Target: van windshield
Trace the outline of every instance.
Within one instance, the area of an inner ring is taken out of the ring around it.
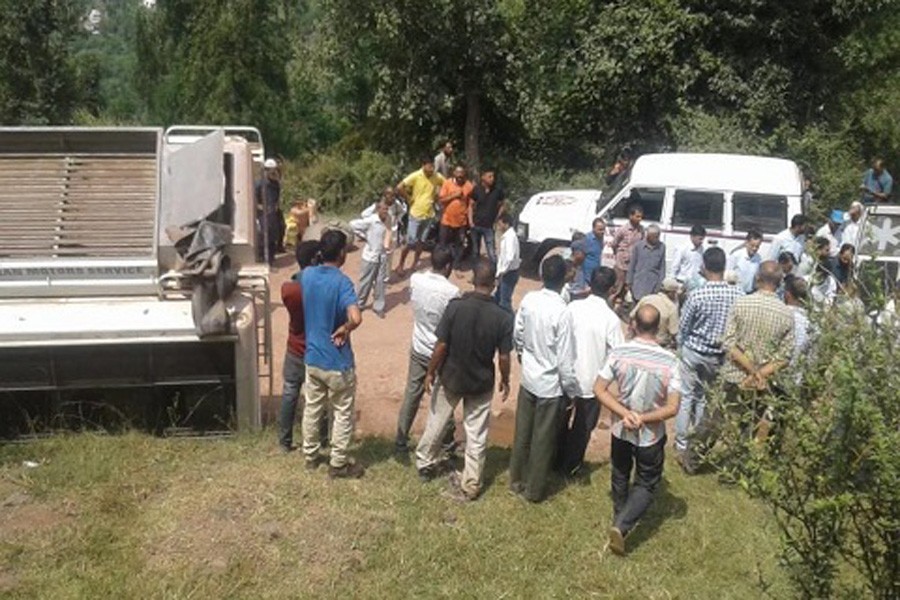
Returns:
[[[660,222],[663,208],[663,203],[665,196],[665,190],[661,188],[657,189],[651,188],[633,188],[627,197],[621,199],[617,205],[610,212],[609,217],[613,219],[627,219],[629,209],[632,204],[638,204],[643,208],[644,214],[644,219],[648,221]]]

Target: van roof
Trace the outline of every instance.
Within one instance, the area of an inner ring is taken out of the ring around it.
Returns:
[[[733,154],[671,153],[667,154],[647,154],[638,158],[631,171],[630,182],[631,187],[670,187],[705,190],[723,190],[789,196],[799,196],[802,192],[802,182],[799,168],[793,161],[777,158]]]

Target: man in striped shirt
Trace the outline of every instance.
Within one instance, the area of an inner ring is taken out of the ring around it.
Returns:
[[[656,340],[660,317],[658,310],[649,304],[638,309],[632,325],[636,335],[634,339],[612,349],[606,363],[599,373],[594,392],[600,403],[612,413],[611,440],[611,485],[614,508],[614,519],[609,534],[609,548],[617,554],[625,554],[625,539],[649,507],[662,476],[666,438],[665,421],[675,416],[678,410],[681,384],[677,358],[673,353],[660,347]],[[618,395],[614,395],[609,389],[614,380],[618,388]]]

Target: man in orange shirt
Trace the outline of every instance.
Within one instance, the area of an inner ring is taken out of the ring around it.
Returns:
[[[473,189],[472,183],[466,180],[466,168],[458,164],[453,171],[453,177],[444,181],[439,194],[439,201],[442,207],[442,214],[440,226],[439,242],[450,247],[453,258],[453,269],[459,269],[463,246],[463,242],[468,224],[468,211]]]

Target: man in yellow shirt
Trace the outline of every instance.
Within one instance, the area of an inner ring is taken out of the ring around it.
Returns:
[[[403,274],[405,262],[410,248],[414,246],[413,270],[418,263],[423,248],[425,237],[435,217],[434,204],[445,179],[435,171],[433,158],[427,157],[422,160],[422,168],[408,175],[397,187],[397,192],[407,203],[409,207],[409,220],[407,230],[407,243],[402,249],[399,263],[398,274]]]

